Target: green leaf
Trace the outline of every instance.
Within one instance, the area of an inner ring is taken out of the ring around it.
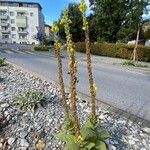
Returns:
[[[76,142],[76,139],[74,135],[68,134],[64,132],[59,132],[61,133],[57,134],[57,137],[61,140],[65,142],[66,142],[67,145],[66,150],[79,150],[79,146]]]
[[[95,148],[98,150],[107,150],[106,145],[105,143],[101,141],[97,141],[96,144]]]
[[[90,142],[86,144],[85,147],[86,148],[89,150],[91,150],[95,145],[95,143]]]
[[[95,124],[94,126],[90,120],[89,120],[85,123],[84,127],[87,128],[95,129]]]
[[[109,133],[105,130],[99,130],[95,133],[97,133],[97,136],[99,140],[103,140],[102,141],[107,139],[111,137]]]
[[[85,127],[81,129],[81,134],[84,141],[95,141],[97,139],[97,135],[96,135],[95,131],[90,128],[85,128]]]

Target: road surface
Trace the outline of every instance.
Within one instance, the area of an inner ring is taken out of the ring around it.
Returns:
[[[97,99],[102,101],[113,106],[126,111],[135,115],[143,118],[150,121],[150,72],[147,72],[135,69],[128,69],[125,67],[121,67],[104,63],[98,61],[99,57],[97,57],[97,62],[94,56],[93,58],[93,66],[94,78],[95,82],[98,87]],[[54,81],[58,81],[57,76],[56,59],[52,53],[45,53],[25,51],[19,51],[11,50],[13,51],[5,50],[6,51],[0,50],[0,57],[6,57],[9,61],[19,65],[20,66],[31,71],[37,72],[45,77],[53,79]],[[78,86],[78,91],[89,95],[88,81],[87,76],[87,71],[85,59],[83,54],[77,53],[78,65],[78,77],[79,81]],[[63,57],[63,70],[65,83],[67,86],[69,82],[68,67],[68,63],[66,54],[64,52]]]

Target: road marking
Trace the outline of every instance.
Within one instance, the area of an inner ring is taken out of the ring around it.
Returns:
[[[25,53],[33,55],[34,53],[29,51],[25,51]]]
[[[3,50],[8,54],[14,54],[14,52],[10,50]]]

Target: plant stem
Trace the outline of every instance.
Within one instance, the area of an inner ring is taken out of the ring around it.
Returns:
[[[67,41],[67,51],[69,58],[69,64],[70,78],[70,82],[71,98],[71,112],[73,124],[74,124],[76,138],[77,137],[80,135],[80,126],[77,114],[77,96],[76,89],[77,79],[76,75],[77,71],[77,67],[75,58],[75,54],[74,52],[72,38],[71,40],[72,35],[70,33],[70,29],[69,24],[67,21],[64,26],[65,26],[65,30]],[[68,18],[68,15],[66,14],[67,16],[66,17]]]
[[[58,48],[59,43],[59,39],[56,32],[54,32],[55,47],[55,55],[57,59],[57,64],[58,74],[60,89],[62,98],[61,98],[63,106],[65,116],[65,120],[67,120],[69,117],[69,113],[65,94],[65,89],[63,77],[62,64],[62,62],[60,52],[60,48]]]
[[[85,39],[86,49],[87,63],[88,75],[90,88],[91,102],[92,106],[91,109],[91,113],[95,123],[96,119],[96,92],[94,90],[94,86],[93,88],[94,83],[92,69],[92,65],[90,64],[92,64],[91,60],[90,47],[89,31],[87,19],[84,13],[83,16],[83,25],[85,29]]]

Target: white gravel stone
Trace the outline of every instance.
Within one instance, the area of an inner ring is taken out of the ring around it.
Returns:
[[[149,134],[150,134],[150,128],[146,127],[141,129],[143,130],[143,131]]]
[[[28,134],[29,133],[25,131],[21,131],[19,135],[20,138],[24,139]]]
[[[59,90],[53,87],[54,86],[50,83],[40,80],[29,74],[18,71],[14,68],[9,66],[6,70],[0,69],[0,76],[4,77],[6,82],[0,82],[4,88],[0,95],[1,95],[0,112],[1,116],[0,118],[3,118],[3,114],[8,115],[9,122],[7,126],[3,127],[4,135],[1,136],[17,138],[13,144],[13,139],[8,139],[9,143],[13,145],[13,150],[31,150],[35,149],[35,145],[38,140],[41,139],[45,142],[46,146],[44,150],[63,150],[64,143],[60,141],[56,138],[58,131],[62,130],[62,126],[64,118],[62,106],[60,99]],[[113,150],[141,150],[141,148],[148,150],[150,136],[148,131],[150,129],[145,128],[147,132],[143,132],[140,125],[136,124],[129,120],[125,119],[120,116],[114,116],[110,113],[102,108],[98,108],[97,114],[99,119],[101,120],[101,125],[105,127],[111,134],[111,138],[107,140],[107,143],[114,145],[110,145]],[[31,91],[31,90],[43,92],[46,97],[46,103],[35,111],[20,110],[19,107],[14,106],[13,100],[15,96],[26,91]],[[91,111],[89,102],[79,98],[78,101],[78,112],[82,125],[86,120]],[[0,143],[2,143],[4,139],[0,138]],[[71,102],[68,98],[68,104]]]
[[[2,106],[0,107],[4,108],[9,107],[9,104],[5,103],[0,105]]]
[[[29,144],[26,139],[21,139],[20,142],[20,146],[23,147],[29,147]]]
[[[11,138],[8,139],[8,143],[10,146],[13,145],[16,139],[16,138],[11,137]]]

